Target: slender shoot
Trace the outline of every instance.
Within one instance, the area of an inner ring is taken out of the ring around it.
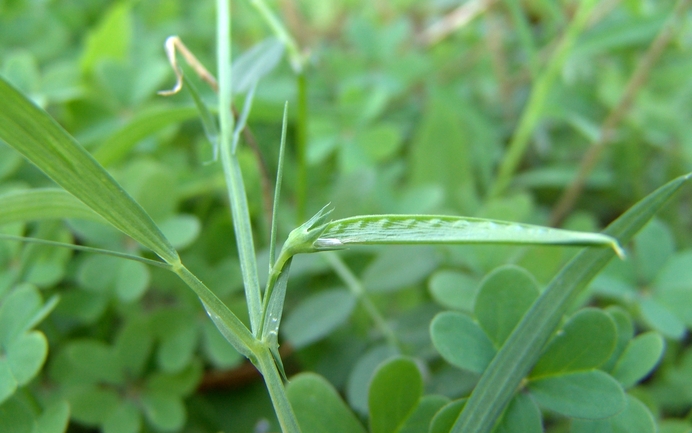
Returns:
[[[230,7],[228,0],[217,0],[217,54],[219,85],[220,151],[222,163],[228,190],[235,235],[237,240],[239,255],[252,331],[256,333],[261,314],[261,298],[255,252],[246,193],[240,168],[236,155],[231,150],[231,141],[234,122],[231,110],[231,55],[230,32],[231,28]]]
[[[112,250],[102,249],[79,245],[41,239],[37,238],[17,236],[0,233],[0,240],[21,242],[23,243],[38,244],[47,246],[65,248],[85,252],[111,256],[139,262],[149,265],[158,267],[169,270],[173,270],[170,264],[157,260],[153,260],[127,253]]]
[[[278,164],[276,183],[275,187],[272,213],[270,239],[269,259],[270,273],[275,261],[275,253],[278,221],[277,220],[278,209],[283,173],[287,126],[287,118],[288,102],[286,102],[284,108],[282,123],[282,130],[280,144]]]

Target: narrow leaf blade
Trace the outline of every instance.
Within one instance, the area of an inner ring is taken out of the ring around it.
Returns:
[[[66,190],[79,199],[114,226],[153,251],[170,264],[179,262],[178,254],[148,215],[99,164],[89,153],[85,150],[53,119],[0,77],[0,98],[4,103],[4,109],[0,111],[0,138],[18,151]]]
[[[571,231],[503,221],[468,217],[425,215],[366,215],[336,220],[329,223],[316,243],[317,246],[337,241],[342,245],[401,244],[459,243],[529,244],[579,245],[583,246],[609,246],[619,254],[623,253],[616,240],[611,237],[602,234]]]

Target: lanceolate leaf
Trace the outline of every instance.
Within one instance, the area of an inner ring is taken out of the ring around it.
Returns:
[[[0,77],[0,99],[4,104],[0,114],[0,138],[21,153],[57,183],[92,209],[115,227],[152,250],[173,267],[174,271],[192,288],[202,301],[210,315],[225,336],[239,352],[249,357],[248,344],[253,338],[239,319],[205,286],[181,264],[178,254],[143,208],[135,202],[95,159],[85,150],[53,119]]]
[[[0,77],[0,98],[3,102],[3,108],[0,112],[0,138],[21,153],[57,183],[83,202],[117,228],[152,250],[169,263],[179,262],[178,254],[148,215],[96,161],[89,153],[85,150],[56,122],[47,113],[36,106]]]
[[[349,245],[390,244],[470,243],[497,244],[540,244],[606,246],[613,248],[619,255],[623,252],[614,238],[600,234],[570,231],[510,222],[467,217],[424,215],[370,215],[352,217],[333,221],[327,224],[315,245],[318,249]]]
[[[588,283],[613,257],[611,251],[600,249],[587,249],[578,255],[555,277],[512,333],[486,369],[469,399],[464,409],[454,425],[453,433],[469,432],[484,433],[491,431],[497,419],[514,394],[521,381],[527,374],[540,356],[541,350],[558,325],[563,314]],[[676,178],[640,201],[609,226],[604,233],[615,237],[621,242],[628,242],[683,184],[691,175]]]

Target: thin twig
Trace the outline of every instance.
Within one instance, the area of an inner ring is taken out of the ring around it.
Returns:
[[[576,177],[559,199],[553,210],[550,220],[550,226],[558,226],[572,209],[584,188],[587,178],[599,160],[606,145],[612,142],[613,135],[617,126],[622,120],[633,104],[636,94],[644,85],[650,72],[662,53],[673,37],[678,23],[685,9],[689,4],[691,0],[679,0],[670,16],[644,55],[640,60],[626,87],[621,99],[602,124],[597,140],[591,146],[581,161]]]

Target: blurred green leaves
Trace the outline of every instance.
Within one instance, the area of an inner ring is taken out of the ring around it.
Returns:
[[[79,245],[77,252],[51,245],[0,241],[0,336],[2,357],[0,431],[63,433],[67,428],[99,428],[105,432],[164,431],[278,431],[264,392],[227,378],[243,370],[242,357],[207,318],[196,297],[175,277],[143,262],[155,258],[149,249],[178,250],[185,264],[246,324],[240,267],[221,175],[211,160],[206,135],[196,118],[199,107],[216,104],[216,94],[187,69],[186,79],[198,89],[195,109],[186,94],[164,99],[155,94],[173,80],[160,46],[168,35],[178,34],[204,65],[213,65],[213,2],[121,2],[68,0],[37,5],[24,0],[0,5],[0,75],[48,113],[104,166],[151,218],[160,234],[135,217],[114,230],[91,208],[44,177],[6,144],[39,142],[38,131],[47,127],[54,143],[74,142],[26,100],[18,104],[36,120],[15,129],[22,111],[3,109],[4,130],[22,131],[22,137],[4,135],[0,144],[0,233]],[[538,80],[580,5],[543,1],[495,3],[433,44],[419,43],[426,27],[455,16],[455,4],[402,1],[385,3],[307,2],[296,8],[284,4],[277,16],[299,44],[299,57],[304,58],[301,95],[281,42],[267,38],[268,27],[247,2],[233,3],[233,93],[246,91],[262,76],[248,120],[256,149],[244,132],[237,150],[260,258],[267,255],[262,180],[270,186],[277,159],[275,144],[285,100],[290,102],[284,193],[276,223],[280,240],[294,227],[298,215],[332,200],[340,218],[351,215],[424,213],[484,217],[545,226],[556,196],[573,181],[577,164],[598,136],[605,114],[619,103],[632,71],[670,13],[672,3],[632,1],[597,7],[559,68],[550,69],[554,84],[545,87]],[[338,253],[355,282],[331,274],[333,263],[316,256],[294,260],[286,294],[286,317],[278,342],[288,371],[315,371],[291,378],[287,392],[303,430],[363,432],[368,423],[404,433],[449,432],[479,377],[542,290],[577,249],[572,247],[426,246],[353,248]],[[677,417],[689,412],[692,363],[686,337],[691,324],[689,219],[684,195],[636,238],[625,262],[615,261],[569,309],[497,419],[496,433],[572,431],[687,432],[691,423]],[[674,34],[603,151],[574,213],[561,228],[594,232],[654,188],[692,168],[687,30],[671,25]],[[487,195],[529,96],[549,88],[521,136],[527,145],[506,192],[490,200]],[[97,177],[76,175],[77,180],[103,188],[96,199],[110,206],[113,192]],[[86,153],[45,155],[48,162],[73,167]],[[87,248],[106,248],[140,262],[92,255]],[[17,104],[7,83],[2,92],[4,107]],[[606,419],[567,419],[559,414],[594,418],[611,414],[617,407],[623,410]],[[296,142],[307,138],[307,166]],[[222,387],[224,392],[195,391],[201,386]],[[297,179],[307,179],[304,204]],[[24,152],[33,159],[40,156],[29,146]]]
[[[43,333],[32,329],[46,317],[55,306],[57,302],[57,297],[50,299],[45,305],[37,288],[29,284],[24,284],[17,287],[4,297],[0,305],[0,349],[3,353],[0,357],[0,403],[5,401],[16,392],[18,388],[25,385],[38,374],[45,361],[48,351],[48,341]]]
[[[13,109],[3,111],[0,117],[0,137],[37,165],[59,184],[97,212],[117,228],[150,248],[167,261],[174,263],[179,261],[178,254],[145,212],[96,162],[93,158],[46,113],[33,105],[0,77],[0,94]]]
[[[161,371],[146,374],[145,367],[152,351],[155,336],[152,322],[139,320],[131,321],[124,326],[113,346],[94,339],[74,340],[61,351],[51,369],[51,375],[68,397],[74,418],[84,424],[101,427],[105,431],[139,432],[144,419],[159,431],[171,431],[181,428],[187,416],[182,399],[194,390],[203,369],[198,361],[190,360],[171,369],[166,358]],[[175,353],[186,353],[181,348]],[[167,351],[161,346],[159,353]]]
[[[665,224],[658,220],[652,220],[635,239],[631,260],[623,263],[613,263],[592,285],[594,292],[599,296],[617,301],[630,308],[647,326],[669,338],[682,339],[692,324],[690,313],[692,306],[692,286],[689,282],[690,271],[692,264],[692,255],[688,250],[676,251],[673,235]]]
[[[638,400],[631,398],[627,402],[623,389],[631,387],[647,375],[659,360],[663,349],[661,337],[649,332],[633,339],[628,315],[614,309],[611,313],[596,309],[582,309],[569,318],[546,346],[522,386],[535,402],[545,409],[570,417],[581,419],[599,419],[612,417],[631,405],[637,408],[621,422],[630,422],[640,416]],[[457,312],[444,312],[437,315],[431,324],[430,330],[433,343],[440,354],[447,362],[459,368],[481,374],[495,354],[495,347],[501,347],[510,333],[538,296],[538,288],[530,274],[518,267],[508,266],[496,270],[484,279],[475,298],[473,317]],[[503,431],[519,431],[515,425],[525,425],[526,431],[540,431],[541,422],[536,407],[520,393],[510,403],[502,419]]]
[[[356,417],[342,400],[335,389],[323,377],[310,373],[304,373],[293,378],[287,388],[288,396],[295,411],[302,430],[311,432],[360,433],[366,432]]]

